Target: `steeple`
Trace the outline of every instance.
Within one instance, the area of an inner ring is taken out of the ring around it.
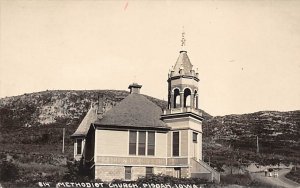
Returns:
[[[173,72],[172,76],[180,75],[195,76],[195,71],[193,69],[193,65],[191,63],[186,51],[180,51],[180,52],[179,56],[174,66],[173,71]]]
[[[168,109],[183,108],[198,109],[198,84],[199,80],[198,75],[198,71],[194,70],[186,51],[185,50],[181,50],[178,58],[175,64],[171,69],[168,75]],[[186,42],[185,37],[185,33],[183,30],[181,42],[181,46],[184,47]]]
[[[172,148],[168,155],[172,157],[186,157],[190,161],[194,160],[198,161],[202,160],[202,121],[203,119],[202,114],[198,107],[198,84],[199,80],[198,75],[194,69],[186,50],[181,49],[178,59],[172,67],[168,74],[168,107],[161,116],[161,119],[170,127],[172,132],[168,135],[172,140],[173,144],[171,146]],[[185,47],[185,36],[183,31],[181,47]],[[189,166],[193,166],[191,162]],[[176,146],[180,144],[180,147]]]
[[[181,42],[181,48],[179,56],[174,66],[172,66],[172,68],[170,72],[169,77],[177,76],[181,75],[190,76],[194,76],[198,78],[198,75],[194,69],[193,71],[193,65],[192,65],[185,49],[186,43],[186,41],[184,27],[183,28]]]

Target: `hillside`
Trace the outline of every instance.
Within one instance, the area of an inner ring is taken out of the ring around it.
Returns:
[[[115,90],[56,90],[52,91],[46,91],[5,98],[0,99],[0,160],[7,159],[11,159],[20,167],[22,176],[22,181],[26,181],[27,179],[49,177],[60,177],[66,170],[66,160],[72,159],[73,151],[73,144],[70,135],[74,132],[86,113],[91,103],[95,104],[99,101],[103,103],[106,111],[110,109],[123,99],[129,94],[127,91]],[[203,122],[203,155],[205,161],[210,161],[212,166],[216,167],[222,171],[222,166],[225,164],[229,166],[237,166],[246,165],[252,162],[256,162],[262,164],[266,164],[282,162],[286,163],[293,162],[300,162],[300,111],[283,112],[269,111],[265,111],[248,114],[238,115],[230,115],[213,117],[202,110],[205,119]],[[166,102],[152,97],[145,96],[162,108],[166,107]],[[62,153],[62,129],[66,128],[65,153]],[[259,154],[256,153],[256,135],[259,139]]]
[[[119,90],[55,90],[53,91],[46,91],[5,98],[0,99],[0,129],[2,134],[0,136],[0,144],[6,142],[9,137],[11,143],[21,144],[44,143],[59,143],[61,140],[61,127],[67,128],[67,137],[75,130],[87,111],[91,103],[95,104],[99,101],[103,103],[106,111],[110,109],[127,96],[130,92]],[[261,153],[267,153],[297,155],[297,149],[299,152],[300,126],[300,111],[283,112],[269,111],[265,111],[248,114],[219,116],[213,117],[203,111],[203,115],[205,119],[203,123],[204,135],[204,140],[212,146],[216,143],[229,146],[243,150],[256,152],[256,135],[259,139],[259,147]],[[166,108],[166,102],[149,96],[145,96],[163,109]]]
[[[5,98],[0,99],[0,128],[1,132],[0,137],[0,145],[9,143],[12,144],[21,144],[31,145],[32,150],[34,150],[32,145],[37,144],[56,144],[62,142],[62,128],[66,128],[66,147],[72,147],[72,141],[70,139],[70,135],[74,132],[86,113],[92,103],[97,104],[98,102],[103,103],[105,111],[110,109],[127,96],[130,92],[119,90],[56,90],[52,91],[46,91]],[[163,109],[167,106],[167,102],[149,96],[145,96]],[[11,145],[4,145],[1,150],[8,149]],[[209,114],[203,112],[205,118],[210,118]],[[59,152],[61,148],[59,146],[56,151]],[[21,150],[25,147],[21,147],[16,149]],[[68,155],[71,156],[72,152]],[[72,148],[68,149],[72,151]]]
[[[74,132],[86,113],[92,103],[96,104],[99,100],[104,106],[106,111],[111,108],[123,99],[129,94],[127,91],[111,90],[94,90],[74,91],[66,90],[64,91],[46,91],[5,98],[0,99],[0,181],[8,181],[6,186],[13,187],[17,185],[21,187],[29,187],[36,186],[37,182],[44,181],[56,182],[70,179],[65,179],[70,167],[75,168],[67,164],[67,161],[72,160],[73,156],[73,142],[70,137]],[[145,96],[161,107],[166,106],[166,102],[151,97]],[[66,131],[65,144],[65,150],[62,154],[63,127]],[[14,182],[11,186],[9,182]]]
[[[261,153],[262,152],[279,152],[274,149],[279,148],[283,149],[287,147],[296,150],[299,143],[300,135],[300,111],[283,112],[269,111],[263,111],[250,114],[238,115],[230,115],[214,117],[207,122],[209,126],[206,130],[206,135],[211,136],[215,139],[220,140],[230,140],[232,145],[241,148],[250,146],[243,146],[244,142],[247,142],[251,140],[254,141],[252,145],[256,148],[256,136],[258,136],[260,148]],[[273,149],[272,151],[269,151],[269,149]]]
[[[91,103],[95,104],[99,102],[103,103],[106,111],[110,109],[127,96],[130,92],[119,90],[55,90],[53,91],[46,91],[5,98],[0,99],[0,127],[28,127],[52,124],[62,119],[67,119],[70,121],[80,121],[87,111]],[[145,96],[163,109],[167,107],[167,102],[149,96]],[[203,111],[204,117],[209,117],[211,116]],[[70,126],[70,122],[66,123]]]
[[[241,161],[245,163],[254,161],[261,164],[276,164],[279,162],[290,163],[288,162],[300,163],[300,111],[281,112],[275,111],[262,111],[254,113],[238,115],[230,115],[213,117],[203,124],[204,134],[204,148],[205,158],[207,161],[209,157],[216,166],[230,162],[227,160],[234,157],[236,161]],[[258,136],[259,153],[257,153],[257,138]]]

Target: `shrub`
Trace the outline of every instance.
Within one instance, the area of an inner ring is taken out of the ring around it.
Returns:
[[[78,161],[80,162],[76,161],[68,161],[67,164],[67,169],[68,169],[66,173],[63,178],[64,181],[83,181],[90,181],[92,178],[90,171],[83,163],[83,160]]]
[[[18,179],[19,175],[19,168],[13,163],[9,161],[4,160],[0,162],[0,180],[3,181],[13,181],[17,179]]]
[[[224,184],[231,184],[246,185],[250,184],[252,182],[251,178],[249,174],[230,174],[228,175],[222,175],[221,178],[221,183]]]
[[[205,185],[205,187],[216,187],[217,185],[212,182],[207,182],[209,181],[198,178],[178,178],[162,174],[158,174],[158,175],[155,174],[147,176],[138,178],[136,181],[131,181],[120,179],[116,179],[112,180],[112,183],[118,184],[127,183],[134,183],[138,185],[139,187],[143,187],[143,184],[168,184],[173,187],[176,187],[173,185],[177,184],[176,185],[182,184],[180,185],[198,185],[199,188],[199,185]]]
[[[158,175],[152,175],[144,177],[139,178],[136,182],[136,183],[140,185],[144,183],[164,184],[168,184],[172,185],[177,184],[194,184],[198,185],[203,184],[208,184],[210,183],[206,180],[197,178],[178,178],[170,176],[160,174]]]
[[[300,167],[293,167],[291,171],[287,174],[286,175],[287,178],[299,183],[300,183]]]

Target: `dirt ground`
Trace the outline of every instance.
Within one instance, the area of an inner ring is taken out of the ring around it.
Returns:
[[[300,184],[297,183],[293,181],[286,178],[285,175],[292,169],[282,169],[278,171],[278,175],[280,175],[276,178],[277,177],[271,177],[265,176],[264,172],[255,172],[251,173],[251,177],[256,180],[259,181],[271,184],[275,186],[276,187],[296,188],[300,188]]]

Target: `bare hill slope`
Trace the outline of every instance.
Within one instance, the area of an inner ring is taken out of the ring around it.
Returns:
[[[129,94],[127,91],[117,90],[56,90],[52,91],[46,91],[5,98],[0,99],[0,147],[2,151],[37,152],[41,151],[61,153],[62,131],[62,127],[66,128],[66,140],[67,154],[72,157],[72,142],[69,137],[75,130],[87,111],[91,103],[103,102],[106,110],[110,109]],[[204,160],[211,160],[216,163],[225,163],[227,159],[232,157],[229,155],[224,155],[224,153],[239,152],[249,156],[241,156],[246,159],[253,160],[261,160],[257,157],[253,157],[256,151],[256,135],[259,139],[259,146],[260,154],[271,156],[277,155],[278,159],[290,156],[293,158],[300,157],[300,111],[283,112],[269,111],[265,111],[248,114],[238,115],[230,115],[213,117],[203,111],[203,115],[205,119],[203,123],[204,137]],[[167,105],[165,101],[146,96],[163,109]],[[40,145],[45,146],[41,150]]]

